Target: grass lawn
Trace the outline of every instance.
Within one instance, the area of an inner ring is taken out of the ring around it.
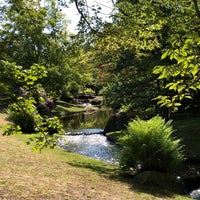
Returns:
[[[19,200],[24,199],[29,200],[30,199],[38,200],[42,199],[55,200],[87,200],[89,199],[102,200],[163,200],[168,199],[183,200],[188,198],[157,189],[151,190],[142,190],[133,184],[131,179],[121,177],[118,173],[118,167],[71,153],[62,150],[58,148],[51,150],[46,150],[41,153],[31,151],[31,146],[24,145],[27,135],[2,136],[2,131],[0,127],[0,139],[1,143],[0,148],[0,199]],[[7,123],[3,118],[5,114],[0,114],[0,126]]]

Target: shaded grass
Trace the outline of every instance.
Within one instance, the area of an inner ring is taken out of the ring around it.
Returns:
[[[174,124],[175,131],[174,135],[182,140],[182,143],[184,146],[186,156],[193,158],[200,159],[200,121],[200,117],[192,117],[188,119],[176,120],[172,123]]]
[[[80,106],[72,104],[62,101],[56,101],[56,104],[53,110],[52,109],[52,113],[54,113],[54,114],[62,116],[73,113],[82,112],[84,111],[84,108]]]
[[[72,113],[83,112],[84,110],[84,108],[72,106],[67,107],[59,105],[57,105],[54,111],[63,114],[61,113],[67,114]]]

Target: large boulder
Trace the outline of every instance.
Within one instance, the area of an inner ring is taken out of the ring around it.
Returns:
[[[124,129],[126,128],[128,124],[131,119],[130,118],[127,114],[123,112],[124,113],[120,113],[112,114],[106,125],[105,129],[104,130],[104,134],[111,132],[119,131]]]

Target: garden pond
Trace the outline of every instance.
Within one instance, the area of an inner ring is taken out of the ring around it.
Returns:
[[[106,136],[102,133],[111,114],[111,109],[100,109],[96,112],[90,113],[81,113],[73,115],[70,115],[63,119],[63,123],[66,133],[63,137],[59,139],[58,144],[62,149],[83,155],[89,157],[107,162],[114,164],[118,163],[117,158],[118,153],[117,151],[118,147],[114,144],[107,140]]]

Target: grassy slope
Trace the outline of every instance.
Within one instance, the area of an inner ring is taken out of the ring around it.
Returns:
[[[76,200],[74,199],[81,200],[91,199],[100,200],[123,200],[134,199],[138,200],[177,199],[188,199],[180,196],[164,196],[160,194],[153,195],[144,191],[137,190],[136,186],[132,185],[130,180],[121,178],[117,173],[117,167],[110,165],[71,153],[65,152],[57,148],[53,150],[46,150],[41,154],[31,151],[31,147],[24,144],[27,136],[23,135],[7,136],[1,136],[2,131],[0,128],[0,139],[1,143],[0,148],[0,199],[11,199],[15,200],[22,199],[38,199]],[[6,122],[3,118],[4,115],[0,114],[0,126]]]

